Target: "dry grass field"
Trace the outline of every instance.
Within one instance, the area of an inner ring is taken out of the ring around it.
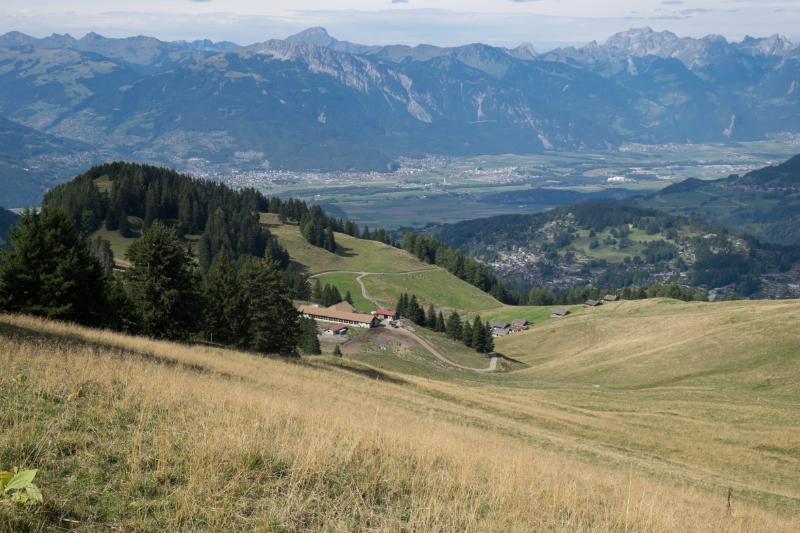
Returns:
[[[637,394],[605,404],[604,393],[585,387],[579,371],[560,371],[572,379],[574,390],[546,384],[537,367],[549,365],[544,349],[534,341],[527,370],[462,383],[389,373],[345,359],[315,358],[287,362],[224,350],[151,341],[30,318],[0,314],[0,469],[17,466],[40,469],[37,481],[45,496],[45,505],[27,511],[0,502],[0,530],[14,531],[71,528],[84,530],[451,531],[796,531],[796,457],[785,456],[782,475],[770,483],[795,503],[794,509],[740,496],[736,485],[732,509],[726,509],[725,493],[706,480],[717,475],[708,455],[693,464],[633,453],[629,449],[641,435],[619,436],[620,447],[592,442],[590,436],[573,436],[588,419],[607,420],[606,430],[613,430],[615,416],[645,423],[682,416],[686,435],[701,426],[704,435],[715,425],[722,452],[731,434],[728,425],[757,423],[750,436],[754,445],[769,441],[775,448],[797,446],[797,412],[784,414],[789,427],[759,437],[758,432],[772,421],[756,419],[782,410],[774,395],[763,405],[750,406],[752,420],[725,419],[725,403],[707,407],[719,417],[667,412],[640,418]],[[698,392],[657,385],[649,394],[668,396],[677,408]],[[775,384],[788,401],[796,392],[796,382]],[[697,386],[712,390],[714,385],[701,376]],[[749,454],[738,459],[744,471],[752,458]],[[701,445],[695,454],[710,453]]]

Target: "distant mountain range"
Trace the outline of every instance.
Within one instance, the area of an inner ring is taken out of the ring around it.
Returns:
[[[475,44],[451,48],[431,46],[368,46],[336,40],[320,27],[283,39],[246,46],[208,41],[164,42],[146,36],[112,40],[92,33],[78,40],[66,34],[37,39],[15,32],[0,36],[0,114],[23,125],[126,157],[179,166],[191,157],[227,162],[243,152],[255,166],[303,169],[388,169],[398,156],[528,153],[550,149],[613,148],[625,143],[697,142],[759,139],[774,133],[800,131],[800,49],[779,36],[733,43],[716,36],[692,39],[646,29],[616,34],[605,43],[538,53],[529,44],[511,49]]]

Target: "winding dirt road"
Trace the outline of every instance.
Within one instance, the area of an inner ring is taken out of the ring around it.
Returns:
[[[457,368],[481,373],[494,372],[497,368],[498,357],[492,357],[489,362],[489,366],[485,368],[477,368],[465,366],[452,361],[443,355],[433,346],[427,341],[412,331],[401,328],[389,330],[391,331],[410,338],[415,341],[435,357],[446,364]],[[363,278],[369,275],[396,275],[400,276],[432,271],[441,270],[441,268],[437,267],[422,270],[398,273],[353,272],[335,272],[338,273],[344,273],[359,274],[356,280],[360,287],[363,298],[371,302],[377,307],[383,307],[384,306],[370,296],[364,283]]]

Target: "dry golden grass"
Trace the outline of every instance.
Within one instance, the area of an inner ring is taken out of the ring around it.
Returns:
[[[125,527],[133,530],[404,531],[792,531],[795,525],[790,520],[738,502],[727,513],[724,498],[643,478],[631,467],[616,472],[544,450],[516,434],[525,421],[499,420],[494,412],[514,400],[492,386],[486,390],[410,377],[366,378],[359,367],[340,368],[321,359],[292,363],[221,350],[151,341],[25,317],[0,316],[0,467],[38,467],[46,505],[30,513],[0,505],[0,530]]]

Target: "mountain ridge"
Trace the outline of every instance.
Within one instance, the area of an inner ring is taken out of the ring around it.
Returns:
[[[425,45],[371,46],[339,41],[320,28],[312,28],[283,40],[274,39],[246,46],[205,41],[167,43],[151,38],[108,39],[92,33],[78,40],[62,34],[39,40],[16,33],[0,36],[0,114],[34,128],[111,151],[118,157],[181,167],[192,157],[217,162],[233,161],[236,152],[255,153],[254,167],[319,170],[391,170],[399,157],[542,152],[548,150],[613,149],[629,142],[645,144],[728,142],[762,139],[773,133],[797,131],[800,118],[800,52],[783,38],[748,39],[732,44],[721,38],[691,39],[641,29],[611,37],[607,43],[537,54],[529,45],[508,49],[478,43],[448,48]]]

